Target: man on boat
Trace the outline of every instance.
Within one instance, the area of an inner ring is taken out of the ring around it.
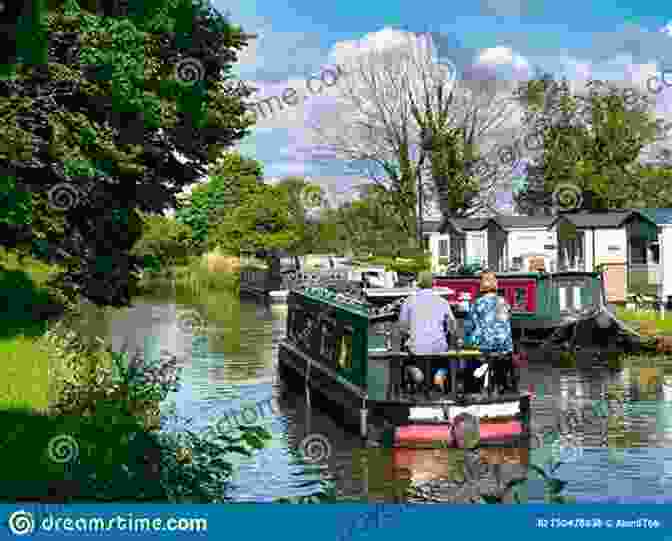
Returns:
[[[402,304],[399,319],[399,323],[402,333],[408,336],[407,348],[414,355],[428,355],[446,352],[448,348],[446,329],[455,332],[457,324],[449,303],[432,290],[432,274],[426,270],[419,274],[418,283],[419,290],[411,296]],[[406,370],[414,384],[421,384],[429,375],[422,374],[419,368],[407,365]]]
[[[478,346],[481,352],[487,355],[499,355],[510,361],[510,357],[513,351],[511,324],[511,309],[506,300],[498,295],[498,286],[496,276],[493,272],[483,272],[481,276],[480,291],[480,296],[476,302],[472,304],[465,320],[465,342]],[[493,368],[497,391],[504,383],[504,372],[511,367],[505,366],[497,366]],[[467,371],[472,372],[473,367],[469,366]]]

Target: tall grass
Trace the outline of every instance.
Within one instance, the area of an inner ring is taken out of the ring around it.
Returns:
[[[667,313],[661,318],[659,311],[644,311],[628,310],[621,307],[617,307],[616,312],[617,317],[623,321],[628,322],[631,326],[642,327],[642,322],[646,322],[649,326],[654,327],[656,332],[660,334],[672,335],[672,313]]]
[[[240,262],[238,258],[214,251],[201,257],[191,257],[188,265],[175,268],[175,278],[176,284],[189,289],[197,294],[210,290],[222,290],[238,292],[240,280]]]

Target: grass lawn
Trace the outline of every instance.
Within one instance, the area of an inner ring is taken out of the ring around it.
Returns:
[[[49,365],[47,353],[40,344],[39,339],[47,329],[46,322],[33,314],[33,310],[49,302],[48,293],[42,288],[54,268],[27,258],[21,264],[13,253],[3,252],[0,257],[0,410],[26,408],[42,411],[47,407],[49,399]]]
[[[644,326],[651,325],[655,330],[657,334],[666,335],[672,335],[672,312],[666,312],[664,318],[661,318],[659,312],[653,311],[641,311],[627,310],[621,307],[617,307],[616,312],[617,317],[632,327],[638,330]],[[643,326],[641,322],[645,322]]]
[[[4,339],[0,341],[0,393],[0,410],[29,408],[39,411],[45,411],[49,403],[49,358],[44,348],[39,347],[38,343],[34,337],[19,336],[9,339]]]

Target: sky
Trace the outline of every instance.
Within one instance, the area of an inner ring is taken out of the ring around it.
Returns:
[[[317,125],[338,129],[351,110],[339,100],[343,86],[348,84],[348,74],[336,79],[332,87],[315,96],[305,91],[307,78],[338,66],[347,66],[352,60],[371,51],[397,46],[404,39],[429,32],[437,57],[449,59],[456,67],[456,84],[460,84],[463,73],[495,73],[498,78],[514,81],[529,78],[536,67],[571,80],[585,80],[589,77],[618,81],[644,89],[646,80],[672,66],[672,3],[652,0],[570,0],[548,2],[544,0],[475,0],[467,3],[396,0],[341,1],[271,0],[212,0],[214,7],[226,14],[246,32],[259,34],[240,55],[233,73],[260,90],[255,99],[281,95],[288,88],[297,90],[303,100],[260,118],[250,134],[237,148],[244,155],[255,158],[263,164],[266,178],[271,182],[288,175],[304,176],[324,187],[337,200],[350,197],[356,185],[370,181],[360,168],[340,158],[328,148],[318,144],[312,126]],[[672,86],[656,96],[656,113],[672,120],[672,90]],[[497,205],[504,212],[511,211],[510,187],[497,194]],[[512,119],[509,132],[500,136],[515,137],[517,123]]]

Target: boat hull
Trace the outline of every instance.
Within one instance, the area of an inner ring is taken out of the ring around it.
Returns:
[[[369,400],[365,389],[351,384],[319,363],[311,360],[291,343],[283,340],[279,349],[279,371],[281,379],[290,386],[307,394],[310,405],[328,413],[334,420],[350,431],[357,432],[384,447],[399,448],[418,448],[459,447],[459,443],[451,437],[458,413],[479,413],[472,408],[485,408],[512,405],[516,405],[516,414],[494,419],[483,418],[480,422],[480,447],[529,447],[529,429],[526,421],[529,417],[529,394],[512,393],[495,398],[482,398],[464,403],[458,403],[445,397],[420,401],[400,400]],[[415,418],[422,409],[446,412],[446,407],[448,412],[440,419],[429,419]],[[366,425],[366,430],[362,430],[363,421]]]

